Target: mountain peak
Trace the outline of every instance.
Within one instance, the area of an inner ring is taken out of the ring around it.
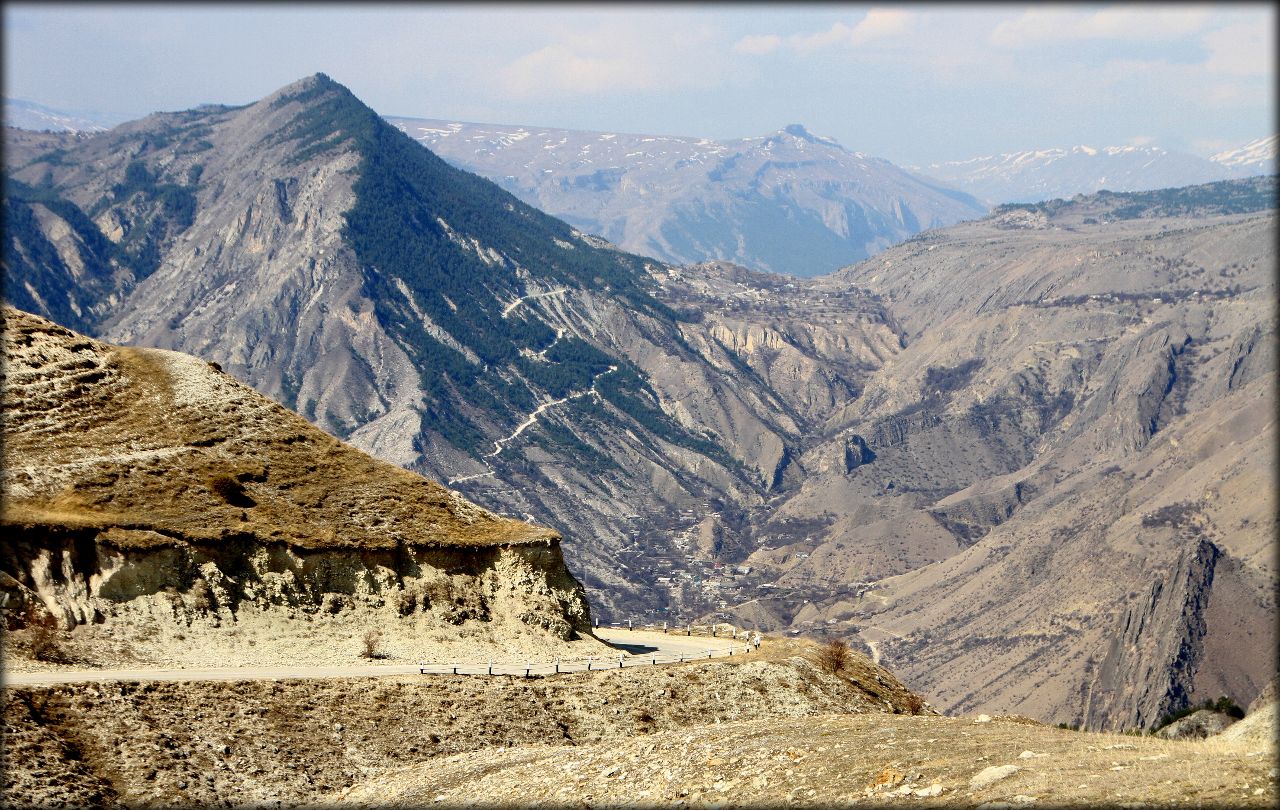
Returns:
[[[356,103],[364,106],[347,88],[324,73],[315,73],[288,84],[268,96],[261,102],[275,108],[291,101],[307,102],[336,95],[344,96]]]
[[[764,139],[764,143],[775,143],[788,137],[795,140],[845,150],[842,146],[833,139],[813,133],[801,124],[789,124]]]

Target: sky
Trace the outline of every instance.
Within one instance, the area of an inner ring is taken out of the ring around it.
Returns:
[[[909,166],[1038,148],[1153,144],[1202,156],[1275,133],[1276,11],[1271,3],[1195,5],[687,4],[320,4],[4,3],[4,94],[70,112],[93,111],[116,121],[208,103],[247,104],[303,76],[323,71],[383,115],[723,139],[754,137],[796,122],[847,147]]]

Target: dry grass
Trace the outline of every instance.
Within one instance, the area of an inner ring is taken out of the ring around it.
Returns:
[[[4,524],[38,530],[54,526],[147,530],[154,535],[119,533],[112,539],[120,546],[156,544],[156,535],[189,542],[218,543],[234,537],[284,542],[300,548],[453,547],[556,543],[556,532],[499,517],[461,500],[439,485],[348,446],[200,360],[172,352],[113,347],[80,337],[38,317],[4,308],[7,385],[12,393],[6,411]]]

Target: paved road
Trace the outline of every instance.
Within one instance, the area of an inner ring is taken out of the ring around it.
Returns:
[[[648,631],[629,631],[625,629],[597,628],[598,637],[625,648],[627,653],[606,653],[600,656],[556,662],[496,661],[490,666],[489,662],[466,661],[425,664],[358,664],[334,666],[264,666],[176,669],[100,669],[18,673],[5,671],[2,676],[5,685],[37,685],[113,681],[206,681],[338,678],[445,674],[546,675],[556,673],[621,668],[659,664],[745,653],[745,642],[724,638],[672,635]]]

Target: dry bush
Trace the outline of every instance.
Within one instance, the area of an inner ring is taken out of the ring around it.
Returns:
[[[411,615],[417,609],[417,595],[414,591],[402,590],[397,597],[397,606],[399,615],[403,617]]]
[[[844,639],[830,639],[819,647],[815,654],[815,662],[820,669],[831,674],[838,674],[851,660],[852,656],[850,646]]]
[[[203,579],[197,579],[192,586],[190,590],[190,594],[195,608],[205,614],[212,612],[216,608],[213,592],[207,581]]]
[[[26,610],[26,625],[28,629],[28,640],[32,656],[37,660],[50,663],[69,663],[69,656],[62,645],[62,640],[57,628],[57,623],[53,616],[31,604]]]
[[[906,709],[911,715],[918,715],[924,710],[925,701],[920,696],[913,693],[908,693],[904,698],[903,702]]]
[[[256,506],[256,502],[246,492],[243,482],[236,477],[224,474],[218,474],[210,478],[208,484],[211,490],[219,496],[229,505],[245,508]]]
[[[382,635],[380,630],[375,629],[370,629],[362,636],[363,647],[360,656],[369,659],[382,658],[386,656],[378,651],[377,647]]]

